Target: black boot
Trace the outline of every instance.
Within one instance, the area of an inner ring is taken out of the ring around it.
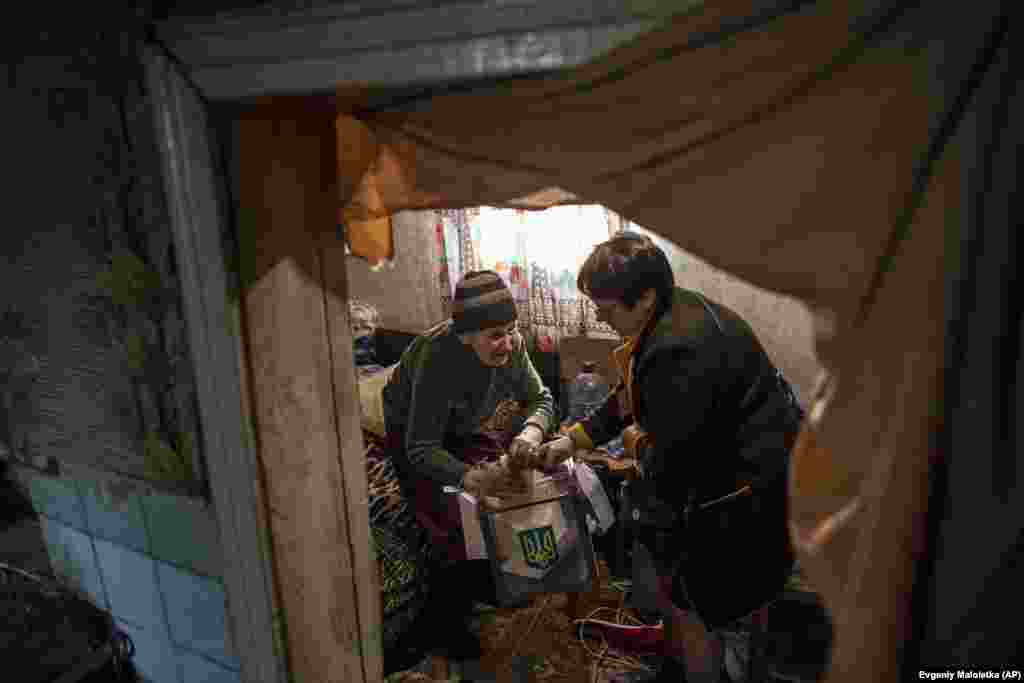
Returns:
[[[483,656],[482,647],[478,636],[471,631],[463,619],[453,630],[442,638],[444,642],[441,649],[445,652],[449,659],[459,661],[478,660]]]
[[[442,655],[455,660],[464,660],[479,659],[482,654],[479,638],[469,629],[466,616],[454,613],[450,604],[446,606],[441,601],[432,601],[424,610],[408,632],[402,638],[397,649],[425,653],[429,652]]]
[[[685,665],[679,660],[670,656],[665,656],[657,674],[651,683],[688,683]],[[718,683],[728,683],[732,680],[725,666],[723,658],[719,665]]]
[[[431,648],[444,654],[451,659],[460,661],[481,659],[482,649],[479,638],[468,626],[474,601],[495,603],[494,588],[489,565],[486,560],[458,562],[439,570],[427,609],[429,616],[426,622],[428,626],[425,636]]]
[[[675,658],[670,656],[665,656],[655,678],[651,683],[686,683],[687,679],[686,674],[685,667],[680,661]]]

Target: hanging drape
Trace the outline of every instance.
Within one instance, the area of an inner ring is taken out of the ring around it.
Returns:
[[[829,681],[900,681],[906,643],[914,634],[910,600],[928,544],[926,524],[931,466],[942,459],[944,364],[947,306],[945,278],[965,222],[964,203],[976,142],[961,135],[963,120],[976,115],[978,85],[991,81],[992,55],[1008,50],[1019,3],[979,0],[969,3],[720,0],[670,18],[662,27],[590,64],[559,75],[519,80],[365,110],[354,108],[338,117],[341,216],[355,232],[376,230],[372,221],[400,209],[505,205],[556,187],[584,201],[601,204],[754,285],[802,298],[815,312],[817,355],[829,371],[794,454],[790,486],[791,532],[810,580],[823,594],[836,629]],[[386,258],[386,251],[366,251],[368,259]],[[566,200],[557,194],[544,197],[540,204]]]

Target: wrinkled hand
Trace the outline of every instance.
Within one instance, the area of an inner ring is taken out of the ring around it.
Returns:
[[[463,480],[463,489],[479,500],[488,497],[498,497],[516,495],[522,495],[525,491],[525,487],[522,477],[510,468],[506,459],[500,462],[487,463],[475,466],[466,473]]]
[[[533,466],[539,469],[546,468],[551,468],[563,462],[573,456],[575,449],[575,445],[571,438],[567,436],[560,436],[542,445],[537,449],[533,464]]]
[[[535,459],[537,449],[543,440],[544,435],[540,428],[533,425],[527,425],[512,442],[508,450],[510,470],[530,468]]]

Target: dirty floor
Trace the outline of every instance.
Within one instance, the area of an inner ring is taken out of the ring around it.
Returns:
[[[536,598],[525,607],[489,609],[479,612],[476,621],[484,655],[480,662],[465,667],[461,672],[462,678],[499,683],[604,683],[610,680],[608,673],[625,670],[626,666],[617,663],[608,656],[599,658],[600,643],[592,640],[582,643],[571,612],[570,597],[566,594],[550,594]],[[601,562],[601,582],[592,592],[581,594],[575,611],[579,617],[592,616],[610,621],[635,619],[638,615],[623,605],[625,594],[610,581],[607,567]],[[430,670],[429,662],[424,662],[417,670],[397,673],[388,678],[388,683],[424,683],[437,680],[460,680],[454,664],[449,679],[438,678],[424,672]],[[636,659],[627,666],[634,667],[643,663]]]
[[[466,680],[494,683],[618,683],[622,681],[647,681],[644,670],[652,673],[658,658],[624,658],[602,648],[602,643],[592,639],[582,642],[572,618],[589,616],[612,622],[639,624],[640,615],[624,605],[625,593],[616,579],[612,579],[605,563],[600,561],[600,581],[590,593],[581,594],[575,615],[570,614],[572,607],[567,594],[553,594],[537,597],[526,607],[489,609],[479,613],[476,621],[484,655],[480,662],[451,668],[445,678],[442,669],[432,668],[429,658],[413,670],[392,674],[386,683],[425,683]],[[794,575],[782,599],[771,608],[772,617],[762,653],[774,673],[769,679],[809,683],[821,679],[827,665],[827,654],[831,640],[831,627],[817,598],[798,576]]]

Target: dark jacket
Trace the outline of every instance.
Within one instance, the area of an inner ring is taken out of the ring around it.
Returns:
[[[749,325],[734,312],[691,291],[676,289],[670,306],[650,322],[633,354],[633,388],[634,415],[620,415],[614,396],[582,426],[595,445],[613,437],[633,421],[651,436],[651,444],[640,457],[646,485],[636,485],[643,520],[652,517],[654,510],[667,510],[669,522],[671,533],[640,535],[663,571],[677,566],[685,582],[687,595],[709,626],[721,625],[756,608],[781,589],[793,560],[786,525],[786,479],[789,456],[802,417],[788,384],[773,365]],[[749,483],[756,493],[701,510],[691,504],[688,518],[684,513],[688,503],[704,504],[738,489]]]

